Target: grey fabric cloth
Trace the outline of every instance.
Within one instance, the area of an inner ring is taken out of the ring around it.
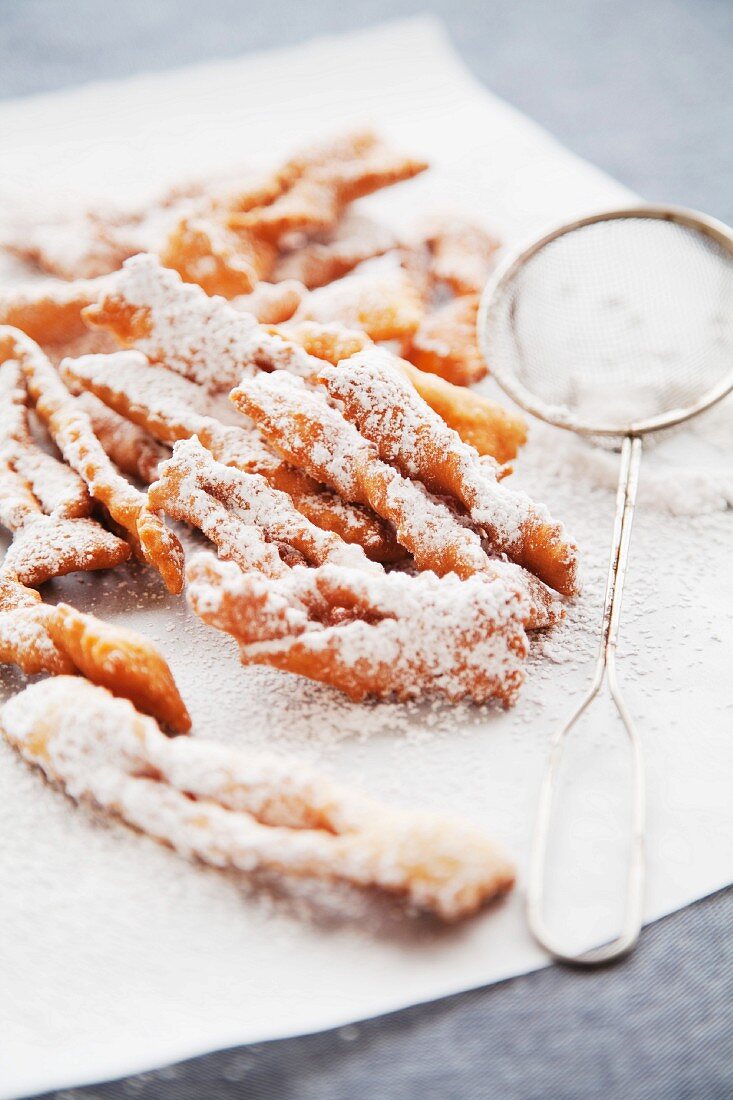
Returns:
[[[361,0],[358,5],[338,0],[267,0],[266,5],[242,0],[73,0],[0,0],[0,96],[30,94],[92,80],[226,56],[429,10],[442,17],[467,64],[488,86],[551,130],[561,141],[651,200],[686,203],[733,222],[733,95],[733,4],[728,0],[441,0]],[[647,928],[635,955],[609,971],[585,973],[556,968],[318,1036],[238,1048],[106,1085],[54,1093],[57,1100],[139,1097],[143,1100],[190,1100],[243,1097],[253,1100],[434,1100],[592,1100],[722,1100],[733,1097],[733,891],[723,892]]]

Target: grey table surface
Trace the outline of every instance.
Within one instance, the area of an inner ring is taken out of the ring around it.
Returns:
[[[427,10],[442,17],[467,66],[493,90],[547,127],[565,144],[649,199],[692,205],[733,222],[733,2],[726,0],[444,0],[427,4],[416,0],[268,0],[265,5],[239,0],[0,0],[0,97],[26,95],[136,71],[155,70],[304,40],[318,33],[337,32]],[[152,1100],[246,1097],[250,1100],[412,1100],[482,1100],[486,1098],[587,1100],[597,1096],[627,1100],[714,1100],[733,1097],[733,890],[727,890],[648,927],[635,954],[612,969],[594,973],[573,972],[558,967],[320,1035],[237,1048],[115,1082],[52,1094],[59,1100],[142,1098]]]

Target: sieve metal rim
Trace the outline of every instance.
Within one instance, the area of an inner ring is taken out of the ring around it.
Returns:
[[[710,238],[723,247],[733,261],[733,230],[723,222],[695,210],[679,206],[660,204],[636,204],[598,212],[558,225],[509,254],[490,278],[481,297],[477,319],[477,330],[479,345],[491,375],[508,396],[527,412],[556,427],[590,436],[618,438],[625,436],[636,436],[677,426],[708,409],[733,391],[733,368],[693,404],[634,422],[618,425],[583,423],[572,417],[552,413],[552,406],[534,396],[511,371],[505,371],[493,353],[492,336],[496,312],[504,290],[533,255],[558,238],[598,222],[626,219],[650,219],[672,222],[694,230]]]

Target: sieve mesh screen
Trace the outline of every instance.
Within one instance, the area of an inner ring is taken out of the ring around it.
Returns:
[[[595,426],[618,427],[620,433],[636,422],[692,405],[724,379],[733,366],[733,251],[702,230],[659,217],[626,216],[586,223],[561,233],[521,260],[495,288],[486,319],[484,345],[491,371],[517,399],[516,382],[536,403],[542,403],[547,419],[583,429]]]

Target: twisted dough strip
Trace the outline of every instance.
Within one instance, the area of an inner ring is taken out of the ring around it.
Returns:
[[[112,568],[129,558],[130,549],[126,542],[107,531],[93,520],[85,517],[67,519],[62,517],[45,515],[24,480],[8,465],[0,461],[0,525],[12,532],[13,540],[5,556],[5,566],[26,585],[37,586],[52,578],[66,575],[71,572]]]
[[[413,177],[428,168],[425,162],[394,151],[369,131],[345,136],[329,143],[313,147],[295,155],[275,175],[264,202],[231,202],[236,208],[228,216],[228,225],[253,232],[260,239],[279,241],[283,236],[298,231],[311,234],[331,229],[337,222],[346,205],[379,189]]]
[[[44,672],[54,675],[73,673],[75,668],[70,658],[55,644],[48,630],[48,621],[55,609],[41,603],[40,593],[19,583],[12,575],[0,575],[0,664],[15,664],[28,676]]]
[[[462,295],[448,301],[424,316],[418,328],[403,344],[402,355],[420,370],[437,375],[459,386],[466,386],[480,381],[487,373],[487,366],[478,348],[476,326],[479,304],[479,295]]]
[[[89,499],[85,486],[66,466],[43,452],[32,442],[27,420],[27,395],[23,386],[20,364],[7,359],[0,367],[0,525],[12,532],[13,541],[6,555],[5,567],[25,585],[39,585],[52,578],[75,571],[111,568],[129,557],[129,546],[88,517]],[[41,502],[51,514],[44,514]]]
[[[6,573],[0,576],[0,663],[15,663],[27,676],[45,672],[55,675],[77,672],[93,682],[129,699],[140,709],[151,714],[173,730],[185,733],[190,727],[190,718],[178,691],[168,665],[152,644],[141,635],[82,613],[63,603],[54,607],[41,602],[38,593],[21,585]]]
[[[431,696],[456,701],[467,698],[480,703],[496,697],[506,705],[513,702],[523,680],[522,663],[528,649],[522,622],[527,613],[522,597],[499,580],[439,578],[432,574],[366,573],[330,564],[311,570],[298,565],[275,578],[255,573],[244,574],[230,563],[221,563],[208,554],[200,554],[190,563],[188,597],[193,609],[206,622],[233,635],[239,643],[242,663],[267,664],[333,685],[353,699],[375,698],[404,700]]]
[[[92,502],[85,483],[75,471],[39,448],[32,438],[28,420],[28,395],[20,362],[7,358],[0,366],[0,449],[20,477],[28,483],[43,510],[56,516],[67,519],[89,516]]]
[[[415,333],[423,317],[424,309],[421,298],[407,273],[399,267],[375,268],[370,264],[365,270],[356,271],[309,293],[303,299],[293,317],[293,321],[335,322],[363,331],[373,340],[403,339]]]
[[[178,273],[162,267],[154,255],[140,254],[126,261],[121,270],[115,274],[98,300],[82,312],[89,326],[110,330],[124,346],[135,345],[152,363],[160,363],[170,370],[215,392],[224,392],[237,382],[245,370],[254,370],[250,360],[260,330],[253,316],[236,309],[220,297],[209,298],[199,286],[182,282]]]
[[[218,463],[195,437],[175,444],[172,458],[162,466],[159,479],[149,489],[151,507],[165,511],[172,518],[194,524],[215,543],[222,557],[236,561],[247,568],[254,552],[258,569],[276,577],[286,568],[285,561],[302,561],[316,566],[329,561],[349,566],[356,570],[379,570],[379,566],[369,560],[360,546],[346,543],[337,535],[315,526],[296,509],[288,495],[273,488],[265,478]]]
[[[79,407],[40,348],[21,332],[8,328],[0,328],[0,345],[9,346],[20,361],[38,414],[45,423],[67,462],[84,479],[93,497],[105,506],[112,518],[124,528],[146,561],[158,569],[169,591],[180,592],[183,584],[183,550],[177,537],[167,528],[162,520],[148,509],[145,497],[118,473],[93,432],[89,418]]]
[[[189,858],[250,873],[258,869],[377,887],[450,921],[468,916],[488,900],[512,888],[512,866],[479,831],[451,819],[387,807],[325,777],[293,759],[232,749],[196,738],[165,738],[154,721],[137,713],[130,703],[76,678],[60,677],[31,686],[5,704],[0,715],[0,726],[10,744],[77,800],[91,801]]]
[[[395,359],[395,363],[409,380],[418,394],[460,437],[467,444],[473,447],[482,456],[492,457],[501,463],[508,462],[517,456],[519,450],[526,442],[527,436],[526,423],[520,416],[496,404],[481,394],[462,386],[458,386],[432,373],[420,370],[412,364],[402,359]]]
[[[226,425],[210,414],[214,405],[199,386],[149,363],[139,352],[128,351],[106,356],[90,356],[75,360],[64,360],[61,365],[62,376],[75,389],[82,388],[94,394],[119,414],[168,445],[195,435],[219,462],[265,477],[272,487],[288,494],[298,510],[313,523],[327,531],[332,531],[347,542],[361,545],[369,558],[378,561],[392,561],[404,556],[388,526],[372,513],[348,503],[301,471],[289,465],[266,446],[256,432],[239,426]]]
[[[231,298],[251,292],[259,280],[267,276],[276,256],[276,249],[266,242],[258,239],[252,234],[238,233],[229,229],[215,209],[186,215],[174,227],[160,251],[161,262],[167,267],[177,271],[186,282],[195,283],[202,287],[207,294],[218,294]]]
[[[77,404],[88,416],[94,433],[105,451],[122,473],[149,484],[157,478],[159,466],[170,457],[170,450],[156,441],[148,431],[115,412],[91,392],[83,390],[75,394]]]
[[[0,246],[41,270],[66,280],[91,279],[116,270],[125,259],[140,249],[137,238],[140,216],[108,211],[89,210],[80,214],[74,213],[62,219],[25,226],[16,237],[3,240]]]
[[[512,564],[487,557],[477,533],[464,523],[443,503],[430,496],[423,485],[403,476],[397,469],[381,460],[374,445],[362,436],[318,391],[283,370],[245,380],[230,394],[235,405],[255,420],[267,438],[288,460],[337,490],[345,499],[365,503],[394,526],[399,542],[412,554],[418,567],[442,575],[454,572],[462,579],[478,574],[503,578],[506,583],[524,591],[529,599],[529,626],[546,626],[559,616],[555,599],[538,579]]]
[[[427,167],[426,162],[416,161],[392,149],[373,130],[363,129],[348,132],[301,149],[291,156],[277,172],[278,193],[282,193],[297,180],[306,177],[326,178],[341,189],[339,197],[346,202],[351,202],[404,177],[404,171],[415,175],[414,169],[421,171]]]
[[[0,324],[11,326],[22,330],[32,339],[41,344],[63,345],[85,333],[87,329],[82,316],[83,309],[98,300],[104,286],[104,277],[92,280],[77,280],[73,282],[54,279],[45,279],[16,288],[0,290]]]
[[[208,298],[199,287],[183,283],[176,273],[162,268],[154,256],[138,255],[127,261],[108,283],[98,302],[82,311],[89,325],[111,331],[122,344],[140,349],[148,359],[215,392],[225,392],[238,383],[243,374],[282,368],[307,376],[316,374],[321,364],[312,357],[339,360],[371,345],[365,334],[307,322],[273,333],[266,332],[252,317],[219,298]],[[480,453],[494,454],[502,461],[514,456],[526,437],[523,421],[478,395],[417,370],[411,364],[399,361],[417,389],[458,432],[476,446]]]
[[[519,449],[526,441],[526,426],[521,417],[494,403],[482,395],[415,366],[409,361],[393,356],[392,361],[394,366],[402,372],[425,402],[467,443],[474,447],[481,455],[490,456],[503,463],[515,458]],[[365,334],[335,323],[321,325],[311,322],[288,323],[272,330],[302,347],[307,354],[326,361],[334,365],[374,346]]]
[[[309,289],[317,288],[340,278],[361,263],[389,251],[396,243],[394,236],[387,228],[363,216],[348,212],[333,230],[284,253],[276,261],[271,277],[276,284],[296,280]]]
[[[525,493],[510,490],[497,481],[495,471],[490,471],[474,449],[463,443],[458,435],[437,416],[393,366],[390,354],[374,348],[341,362],[338,367],[325,366],[318,377],[333,398],[337,400],[347,419],[358,426],[361,434],[375,444],[382,459],[395,464],[406,476],[420,478],[430,491],[454,498],[464,507],[476,524],[488,534],[495,552],[505,554],[566,596],[577,592],[577,549],[566,537],[563,527],[552,520],[545,507],[534,503]]]
[[[352,195],[362,194],[414,174],[425,166],[387,150],[372,137],[368,143],[346,139],[314,153],[308,151],[292,159],[265,179],[246,186],[244,190],[213,191],[185,210],[160,247],[154,247],[165,266],[176,270],[188,282],[197,283],[208,293],[230,298],[253,291],[259,280],[267,277],[277,256],[277,242],[284,236],[332,229]]]
[[[429,246],[431,256],[429,271],[432,279],[449,285],[456,294],[478,294],[483,291],[500,243],[480,226],[473,222],[459,218],[432,218],[426,230],[425,239]]]
[[[77,670],[90,681],[132,701],[137,708],[153,715],[167,726],[180,733],[190,730],[191,721],[166,661],[145,637],[137,633],[84,614],[64,603],[54,608],[47,625],[49,633],[56,644],[70,659]]]

